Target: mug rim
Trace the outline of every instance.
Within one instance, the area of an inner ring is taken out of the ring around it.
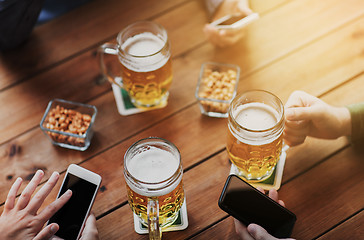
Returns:
[[[144,20],[140,20],[132,23],[128,25],[118,33],[116,40],[117,40],[118,50],[124,54],[124,55],[129,56],[135,58],[144,58],[153,56],[163,51],[169,43],[169,38],[166,30],[163,26],[158,23],[151,21]],[[162,33],[163,39],[161,39],[164,43],[162,47],[157,51],[153,53],[146,55],[134,55],[127,52],[122,49],[121,46],[122,44],[120,43],[122,38],[123,34],[126,34],[128,30],[129,30],[133,27],[141,24],[145,24],[152,25],[158,28]]]
[[[140,184],[148,186],[148,190],[158,191],[158,190],[162,189],[167,186],[172,184],[177,180],[178,180],[180,176],[183,172],[181,160],[181,155],[179,149],[171,142],[165,139],[158,137],[148,137],[139,140],[132,144],[127,150],[124,155],[124,167],[123,165],[124,173],[125,177],[129,177],[133,180],[133,184]],[[165,143],[170,146],[175,150],[176,150],[178,163],[178,167],[177,168],[171,176],[161,181],[157,182],[146,182],[139,179],[133,176],[129,171],[127,167],[126,160],[126,158],[129,152],[133,149],[139,144],[143,142],[147,143],[151,140],[154,141],[159,140],[159,142]],[[149,186],[158,186],[155,188],[151,188],[150,190]],[[161,186],[159,185],[164,184]]]
[[[229,117],[233,122],[235,124],[245,131],[251,132],[262,133],[271,131],[275,129],[275,128],[283,123],[284,123],[284,106],[280,98],[278,97],[274,94],[268,91],[264,90],[256,89],[252,89],[254,90],[250,90],[237,94],[232,101],[229,107],[228,114],[229,112]],[[232,113],[234,103],[244,95],[248,93],[253,93],[251,92],[256,92],[265,93],[277,99],[279,104],[282,109],[281,113],[279,113],[279,121],[273,126],[269,128],[260,130],[256,130],[247,128],[238,123]]]

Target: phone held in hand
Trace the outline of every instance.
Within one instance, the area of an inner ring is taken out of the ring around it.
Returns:
[[[259,14],[257,13],[253,13],[248,15],[240,14],[233,14],[227,15],[211,23],[211,25],[212,25],[219,29],[238,29],[243,27],[259,19]]]
[[[70,188],[72,191],[72,195],[69,201],[57,212],[50,219],[47,224],[56,223],[59,225],[59,229],[55,235],[61,238],[69,240],[75,240],[79,238],[84,225],[92,206],[101,182],[101,177],[97,174],[72,163],[68,168],[57,198],[58,198]]]
[[[258,224],[264,228],[272,235],[279,238],[283,238],[290,237],[296,220],[296,215],[273,200],[237,176],[235,175],[229,175],[226,182],[218,202],[219,207],[226,212],[243,223],[247,226],[251,223]]]

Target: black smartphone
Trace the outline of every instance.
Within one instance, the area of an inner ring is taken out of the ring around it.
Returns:
[[[97,174],[90,171],[75,164],[71,164],[68,169],[57,197],[59,197],[69,189],[72,189],[72,195],[69,201],[58,211],[51,217],[47,224],[55,222],[59,225],[59,229],[55,235],[66,240],[75,240],[79,238],[84,225],[94,201],[101,182],[101,177]]]
[[[296,220],[295,214],[265,195],[254,187],[235,175],[229,175],[226,182],[218,202],[219,207],[226,212],[246,225],[253,223],[257,224],[263,227],[272,235],[279,238],[285,238],[290,237]]]

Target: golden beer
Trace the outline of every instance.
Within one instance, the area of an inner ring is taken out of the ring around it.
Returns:
[[[110,82],[119,86],[127,91],[131,101],[137,108],[146,108],[161,107],[166,105],[173,76],[172,71],[172,65],[169,39],[166,31],[161,25],[148,21],[139,21],[128,26],[117,35],[117,44],[107,43],[103,44],[99,49],[100,57],[100,66],[102,71]],[[103,53],[117,55],[119,60],[120,66],[119,76],[115,76],[109,73],[104,61]]]
[[[182,177],[183,173],[179,151],[174,145],[166,140],[158,138],[146,138],[137,142],[129,148],[124,157],[124,173],[126,184],[129,205],[134,213],[139,217],[140,222],[144,225],[148,226],[148,207],[151,207],[150,202],[156,203],[157,208],[158,216],[159,227],[165,227],[170,225],[175,221],[184,202],[184,193]]]
[[[173,191],[161,196],[152,197],[158,200],[159,206],[159,222],[161,227],[167,226],[173,223],[178,216],[178,212],[182,206],[184,199],[184,193],[182,180]],[[148,224],[147,207],[148,201],[148,197],[139,194],[135,192],[127,185],[128,199],[129,205],[135,214],[141,219],[143,224],[147,226]]]
[[[122,52],[124,54],[119,53],[119,59],[122,64],[122,72],[124,88],[127,90],[132,101],[137,107],[149,107],[159,105],[166,101],[168,97],[168,93],[172,80],[172,66],[170,56],[168,39],[162,39],[156,35],[150,32],[143,32],[126,39],[121,46]]]
[[[279,99],[272,94],[264,91],[260,91],[256,90],[239,95],[233,100],[229,110],[227,149],[230,161],[239,169],[239,175],[249,181],[262,181],[268,178],[273,172],[281,154],[282,148],[282,134],[284,126],[283,105]]]

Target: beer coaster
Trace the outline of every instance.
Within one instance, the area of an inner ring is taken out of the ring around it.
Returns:
[[[114,95],[119,114],[125,116],[134,114],[147,111],[165,107],[167,104],[167,102],[159,106],[153,108],[147,109],[142,109],[135,107],[131,101],[129,96],[127,92],[116,84],[112,84],[113,93]],[[121,83],[122,78],[116,76],[115,80],[117,83]]]
[[[177,218],[173,224],[167,227],[162,229],[162,232],[177,231],[186,229],[188,226],[188,221],[186,203],[186,199],[184,199],[184,202],[181,208],[178,213],[178,217]],[[135,213],[133,213],[134,219],[134,227],[135,231],[139,234],[148,234],[148,228],[142,224],[140,223],[139,218]]]
[[[275,169],[272,174],[269,178],[261,182],[250,182],[248,183],[252,185],[255,187],[260,187],[266,190],[274,189],[278,190],[280,188],[281,184],[286,157],[286,153],[283,149],[279,160],[277,164]],[[231,164],[230,175],[234,174],[235,175],[239,176],[238,174],[239,172],[237,167],[233,164]]]

